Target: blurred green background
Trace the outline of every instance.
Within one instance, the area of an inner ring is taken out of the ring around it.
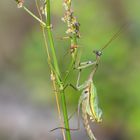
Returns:
[[[97,88],[99,99],[99,104],[103,111],[103,123],[99,125],[90,124],[98,140],[139,140],[140,136],[140,96],[139,92],[140,88],[140,43],[139,39],[140,33],[140,1],[136,0],[94,0],[84,1],[73,0],[73,6],[74,13],[80,23],[80,29],[81,37],[78,41],[81,54],[81,61],[94,60],[93,49],[97,49],[103,46],[124,23],[129,23],[128,27],[120,35],[116,40],[112,42],[108,48],[104,51],[99,68],[94,79],[94,82]],[[39,24],[21,9],[17,9],[15,1],[0,1],[0,140],[51,140],[62,139],[60,130],[49,134],[49,130],[60,125],[57,114],[54,94],[52,90],[47,62],[47,58]],[[62,5],[62,1],[56,0],[51,0],[52,4],[52,17],[53,31],[55,42],[55,47],[61,71],[64,75],[64,73],[70,60],[70,54],[64,55],[69,51],[70,43],[67,39],[63,41],[57,38],[65,36],[66,25],[60,20],[64,13],[64,9]],[[77,107],[79,95],[73,89],[69,88],[66,91],[66,96],[69,114],[71,114]],[[81,122],[81,130],[77,132],[72,132],[72,139],[87,140],[88,138],[83,128],[82,121]],[[25,1],[25,3],[33,12],[37,14],[35,7],[34,1]],[[83,71],[82,72],[81,84],[86,79],[91,70],[90,68]],[[77,74],[75,70],[70,76],[67,82],[71,81],[75,85]],[[71,128],[76,127],[77,117],[76,114],[70,122]]]

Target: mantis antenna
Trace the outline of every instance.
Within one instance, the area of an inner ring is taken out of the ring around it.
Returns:
[[[113,36],[100,50],[101,51],[102,51],[109,46],[109,44],[119,36],[121,32],[125,29],[126,25],[129,25],[126,23],[124,24],[120,27],[120,28]]]

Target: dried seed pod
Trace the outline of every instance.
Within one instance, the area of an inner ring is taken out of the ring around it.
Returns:
[[[80,35],[79,29],[80,25],[76,18],[73,14],[73,10],[71,8],[71,0],[64,0],[63,6],[64,6],[66,13],[65,11],[64,17],[61,18],[63,22],[67,23],[67,26],[68,28],[66,32],[68,34],[71,36],[73,34],[75,34],[79,39]]]
[[[17,6],[18,8],[22,8],[24,3],[24,0],[14,0],[17,2]]]

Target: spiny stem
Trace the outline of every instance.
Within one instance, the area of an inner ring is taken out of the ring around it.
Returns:
[[[63,89],[63,83],[61,81],[60,77],[60,73],[57,60],[54,47],[54,43],[52,34],[51,29],[51,22],[50,7],[50,0],[46,0],[46,10],[47,14],[46,12],[47,17],[46,21],[48,36],[50,42],[50,46],[52,54],[54,65],[55,71],[56,69],[56,75],[55,73],[57,80],[57,81],[59,85],[60,89],[62,88]],[[66,136],[67,140],[71,140],[71,137],[69,127],[68,117],[67,110],[65,95],[63,90],[62,90],[61,91],[60,93],[62,104],[62,109],[64,120],[65,128],[69,129],[67,130],[66,131]]]

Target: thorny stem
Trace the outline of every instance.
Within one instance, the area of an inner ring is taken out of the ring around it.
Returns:
[[[58,83],[61,90],[60,93],[62,104],[62,109],[64,120],[65,128],[67,128],[66,132],[66,136],[67,140],[71,140],[71,137],[69,127],[68,117],[67,110],[66,101],[64,92],[63,88],[64,88],[60,78],[60,73],[57,60],[54,47],[54,43],[52,34],[51,29],[51,22],[50,7],[50,0],[46,0],[46,13],[47,11],[46,16],[47,14],[46,25],[48,26],[46,26],[48,34],[48,37],[50,42],[50,46],[52,54],[54,65],[54,69],[56,70],[56,74],[55,74],[57,79],[56,79]]]
[[[45,28],[42,26],[41,25],[42,29],[41,27],[42,30],[44,41],[47,54],[48,59],[48,63],[50,70],[52,83],[55,95],[56,102],[58,114],[61,125],[63,128],[63,123],[61,115],[60,106],[58,96],[56,84],[56,81],[54,80],[56,80],[52,69],[51,68],[51,59],[48,48],[48,45],[45,32]],[[39,8],[38,0],[35,0],[36,5],[37,9],[38,12],[41,20],[43,19]],[[61,132],[62,130],[63,140],[66,140],[65,134],[63,129],[62,128]]]

